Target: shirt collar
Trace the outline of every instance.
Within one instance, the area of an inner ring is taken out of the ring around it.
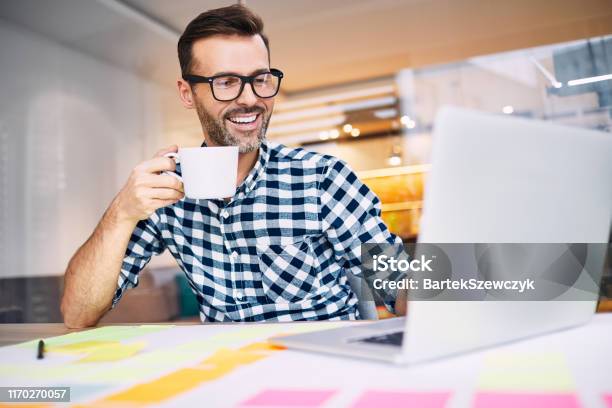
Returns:
[[[259,154],[258,159],[253,167],[247,176],[238,188],[237,191],[238,193],[243,192],[247,195],[254,188],[267,166],[269,158],[269,148],[265,139],[261,144],[259,150]]]

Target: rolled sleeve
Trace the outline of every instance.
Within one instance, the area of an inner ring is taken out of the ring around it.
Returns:
[[[154,221],[151,218],[138,222],[130,238],[122,264],[120,273],[118,279],[117,289],[112,302],[113,309],[121,298],[126,290],[138,286],[138,276],[140,272],[147,264],[153,255],[157,255],[161,253],[165,250],[165,245],[162,239],[161,234],[155,226]]]

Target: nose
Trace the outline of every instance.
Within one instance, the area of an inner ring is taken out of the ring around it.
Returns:
[[[252,84],[246,83],[240,95],[236,100],[237,104],[248,106],[253,106],[258,102],[258,98],[253,91]]]

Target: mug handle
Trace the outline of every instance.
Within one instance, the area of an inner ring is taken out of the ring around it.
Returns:
[[[170,152],[165,154],[164,153],[164,157],[172,158],[178,165],[180,162],[180,158],[178,154],[179,153]],[[168,175],[173,177],[177,179],[182,182],[184,182],[183,181],[182,177],[175,173],[170,171],[163,171],[162,174]]]

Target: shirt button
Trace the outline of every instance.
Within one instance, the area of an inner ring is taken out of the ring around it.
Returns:
[[[230,214],[226,211],[228,210],[223,210],[221,214],[222,218],[226,219],[229,215]]]
[[[235,260],[238,256],[238,253],[235,251],[234,250],[231,254],[231,258]]]
[[[243,302],[245,300],[245,296],[244,292],[240,291],[239,290],[236,294],[236,297],[239,302]]]

